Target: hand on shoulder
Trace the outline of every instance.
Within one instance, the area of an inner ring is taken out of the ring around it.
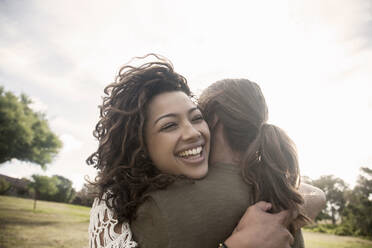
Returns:
[[[263,248],[289,248],[293,241],[295,240],[287,228],[288,224],[298,216],[290,216],[289,211],[284,211],[274,214],[267,213],[267,211],[271,209],[271,204],[266,202],[261,201],[253,205],[248,208],[230,237],[224,243],[230,248],[254,248],[258,247]]]

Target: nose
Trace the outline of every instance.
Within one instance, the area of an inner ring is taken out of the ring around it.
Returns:
[[[191,123],[187,122],[189,123],[185,123],[184,127],[182,131],[182,136],[184,140],[190,140],[199,139],[201,137],[201,133],[199,129]]]

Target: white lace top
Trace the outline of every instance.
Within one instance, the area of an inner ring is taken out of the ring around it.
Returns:
[[[132,233],[130,227],[128,223],[123,223],[120,229],[120,225],[114,217],[113,212],[109,209],[104,200],[100,201],[97,197],[94,202],[90,211],[90,222],[88,231],[89,235],[89,248],[130,248],[137,247],[137,243],[132,240]]]

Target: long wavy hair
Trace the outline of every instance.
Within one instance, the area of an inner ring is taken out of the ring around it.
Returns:
[[[92,165],[99,170],[98,175],[93,183],[98,190],[98,197],[106,202],[107,206],[113,210],[119,222],[130,221],[135,218],[135,214],[138,207],[144,200],[145,193],[156,189],[164,188],[173,182],[177,177],[163,173],[157,169],[150,159],[146,146],[144,129],[146,120],[146,112],[148,104],[155,96],[165,92],[180,91],[191,97],[191,92],[184,77],[174,71],[172,64],[167,60],[153,53],[137,59],[143,59],[151,55],[156,57],[156,61],[145,63],[137,67],[127,64],[120,69],[115,81],[104,89],[105,95],[100,110],[100,117],[93,134],[99,141],[98,150],[88,157],[87,164]]]
[[[242,154],[241,164],[243,180],[253,188],[253,203],[263,200],[272,203],[272,212],[278,212],[282,210],[288,210],[299,213],[299,217],[296,221],[308,223],[310,220],[304,213],[302,206],[303,202],[303,198],[298,191],[300,181],[300,177],[297,154],[294,144],[284,131],[278,127],[267,123],[268,115],[268,111],[265,99],[259,86],[255,83],[245,79],[226,79],[217,82],[208,87],[202,94],[199,99],[199,105],[212,132],[217,120],[223,127],[224,136],[232,149]],[[290,231],[294,233],[294,222],[290,227]]]

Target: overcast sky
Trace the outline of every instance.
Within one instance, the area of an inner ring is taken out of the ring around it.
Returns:
[[[45,172],[35,165],[13,161],[0,166],[0,174],[16,177],[28,177],[33,174],[62,175],[72,180],[76,189],[82,188],[85,174],[94,179],[96,171],[85,164],[85,160],[98,146],[91,133],[98,119],[98,106],[101,102],[104,86],[112,81],[119,68],[133,57],[152,52],[164,55],[173,62],[175,70],[187,78],[193,91],[198,93],[214,81],[224,78],[248,78],[261,86],[269,107],[269,122],[283,128],[297,144],[301,173],[315,179],[322,175],[332,174],[343,179],[354,187],[361,166],[372,168],[372,0],[359,0],[217,1],[187,1],[167,0],[145,1],[78,1],[74,0],[52,1],[0,0],[0,85],[18,95],[23,92],[34,100],[33,108],[46,113],[51,127],[63,141],[64,148]]]

